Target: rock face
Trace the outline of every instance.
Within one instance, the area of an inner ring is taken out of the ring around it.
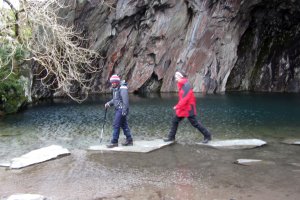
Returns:
[[[288,1],[280,0],[254,0],[250,1],[236,0],[112,0],[105,1],[99,0],[63,0],[70,6],[63,11],[68,20],[68,24],[73,24],[82,31],[87,40],[87,45],[99,52],[104,57],[95,63],[101,70],[93,75],[92,92],[108,92],[108,86],[107,81],[112,73],[117,73],[127,81],[131,92],[142,92],[153,91],[169,92],[177,90],[173,74],[179,68],[187,73],[195,91],[211,93],[229,90],[278,91],[300,92],[300,61],[299,46],[300,2],[295,0]]]
[[[237,60],[231,73],[227,85],[227,90],[232,89],[262,91],[289,92],[300,92],[300,69],[299,65],[300,61],[299,41],[300,13],[300,2],[295,0],[289,1],[270,0],[256,5],[251,12],[251,19],[247,29],[240,40]]]
[[[286,144],[296,145],[300,145],[300,139],[287,139],[282,142]]]

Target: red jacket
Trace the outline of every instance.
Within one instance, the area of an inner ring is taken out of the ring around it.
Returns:
[[[176,111],[176,115],[179,117],[187,117],[191,116],[196,115],[196,100],[194,95],[193,90],[191,86],[186,78],[183,78],[179,80],[177,84],[179,92],[178,90],[179,101],[175,107]]]

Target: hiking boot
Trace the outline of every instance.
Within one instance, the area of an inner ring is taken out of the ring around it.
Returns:
[[[175,140],[175,138],[164,138],[163,141],[166,142],[174,142]]]
[[[111,143],[107,145],[106,144],[107,148],[111,148],[118,147],[118,143]]]
[[[122,142],[122,146],[133,146],[133,140],[126,140],[123,144]]]
[[[205,144],[212,140],[212,137],[210,136],[204,137],[204,140],[201,142]]]

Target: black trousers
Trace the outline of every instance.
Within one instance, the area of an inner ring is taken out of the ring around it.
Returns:
[[[196,128],[202,133],[205,138],[210,137],[211,137],[211,133],[198,121],[197,120],[195,115],[191,116],[189,116],[188,119],[192,126]],[[173,139],[175,139],[175,137],[180,120],[181,121],[185,118],[183,117],[174,116],[173,121],[172,119],[172,124],[171,129],[169,133],[168,138]]]

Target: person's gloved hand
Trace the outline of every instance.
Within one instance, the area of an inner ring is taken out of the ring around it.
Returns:
[[[126,116],[127,114],[127,112],[126,111],[122,111],[122,116]]]
[[[105,105],[105,109],[106,108],[110,107],[109,103],[106,103]]]

